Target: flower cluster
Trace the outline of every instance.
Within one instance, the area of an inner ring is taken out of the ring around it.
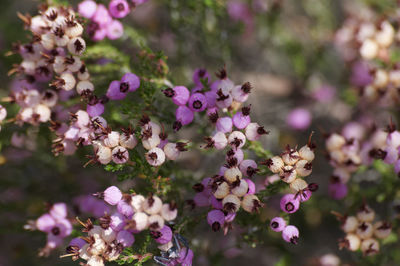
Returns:
[[[341,228],[346,234],[344,239],[339,240],[339,247],[349,249],[347,250],[354,251],[361,250],[365,256],[374,255],[378,253],[380,248],[379,239],[385,239],[390,235],[392,228],[390,223],[383,221],[374,222],[375,216],[375,211],[365,204],[363,204],[355,216],[344,216],[335,212],[334,213],[342,223]]]
[[[71,114],[71,120],[69,126],[59,123],[54,125],[53,129],[58,137],[54,142],[53,147],[53,151],[56,155],[63,152],[66,156],[74,153],[77,145],[81,145],[85,146],[90,145],[93,147],[95,155],[89,162],[91,163],[98,162],[102,164],[107,164],[112,161],[117,164],[124,164],[129,162],[129,150],[134,149],[138,143],[135,132],[132,128],[122,129],[122,133],[112,130],[108,125],[106,120],[100,116],[90,117],[89,113],[79,109],[75,114]],[[142,145],[146,151],[145,156],[148,163],[153,166],[159,166],[163,164],[166,159],[175,160],[179,157],[180,152],[186,151],[186,143],[182,142],[168,142],[167,135],[158,124],[150,120],[149,116],[143,116],[139,123],[140,137]]]
[[[257,163],[253,160],[244,158],[243,148],[247,140],[252,141],[258,140],[261,135],[269,133],[256,123],[251,123],[250,114],[250,106],[244,107],[239,111],[234,111],[234,106],[238,107],[247,100],[251,87],[250,83],[246,83],[242,86],[236,86],[227,78],[226,71],[222,70],[219,74],[220,79],[211,84],[211,89],[207,91],[209,76],[208,72],[200,69],[194,73],[193,78],[196,85],[191,95],[185,87],[178,86],[173,89],[167,89],[163,92],[173,100],[179,106],[176,113],[177,120],[173,128],[178,129],[183,125],[190,123],[193,119],[193,112],[204,111],[207,107],[207,113],[215,128],[214,136],[205,138],[206,142],[205,148],[214,148],[218,150],[229,148],[226,154],[226,164],[220,168],[218,175],[203,179],[201,183],[195,184],[192,188],[197,192],[192,202],[194,206],[203,207],[210,206],[214,209],[208,212],[207,221],[215,232],[223,228],[226,234],[231,224],[241,207],[248,212],[256,212],[262,205],[255,193],[255,183],[249,179],[258,172]],[[219,108],[223,112],[235,112],[231,116],[227,115],[220,118],[218,112]],[[180,111],[185,109],[192,119],[185,120]]]
[[[274,174],[278,174],[281,180],[289,184],[290,189],[296,194],[286,194],[281,200],[281,209],[288,213],[293,213],[297,211],[301,202],[307,201],[311,196],[312,192],[318,189],[318,185],[314,183],[309,184],[302,178],[309,176],[312,172],[312,161],[314,160],[315,156],[314,152],[315,146],[311,141],[311,135],[309,141],[309,142],[298,150],[295,148],[290,148],[288,145],[286,149],[280,156],[275,156],[263,162]]]
[[[160,198],[154,195],[150,195],[146,198],[138,194],[128,194],[122,193],[116,186],[112,186],[103,191],[94,195],[113,207],[114,211],[111,215],[107,213],[103,213],[99,219],[99,224],[95,225],[89,218],[86,223],[79,221],[84,228],[82,231],[87,233],[87,236],[81,237],[84,241],[73,239],[67,249],[67,256],[72,256],[73,260],[81,259],[86,260],[87,265],[103,265],[107,261],[113,261],[117,259],[126,247],[132,246],[135,240],[134,234],[149,229],[151,236],[155,239],[157,243],[161,244],[160,249],[165,249],[172,245],[172,230],[164,223],[172,221],[177,217],[177,208],[175,204],[163,203]]]
[[[359,169],[360,165],[370,166],[374,159],[379,159],[388,164],[394,165],[396,173],[400,173],[400,165],[398,149],[400,146],[400,133],[393,124],[389,125],[387,130],[380,129],[375,127],[368,126],[358,122],[349,122],[342,130],[341,134],[335,133],[330,134],[326,140],[326,146],[330,163],[334,168],[330,189],[330,193],[335,199],[340,199],[346,196],[347,192],[347,188],[345,184],[350,180],[351,175]]]
[[[285,241],[293,244],[297,244],[299,236],[299,232],[296,226],[291,225],[287,225],[287,222],[281,217],[273,217],[275,218],[271,219],[270,226],[271,229],[276,232],[280,232],[282,233],[282,237]]]
[[[257,140],[260,135],[268,133],[255,123],[251,123],[250,114],[250,106],[243,107],[241,111],[237,112],[231,117],[227,116],[219,117],[218,110],[225,112],[236,111],[247,99],[252,87],[249,81],[242,85],[235,85],[228,77],[225,69],[221,70],[217,75],[219,79],[211,83],[210,74],[204,69],[197,69],[193,75],[193,81],[195,85],[191,92],[185,86],[176,86],[172,88],[168,88],[164,90],[164,94],[168,97],[172,98],[172,100],[178,107],[175,112],[176,120],[173,126],[175,130],[179,130],[183,126],[190,124],[194,118],[194,114],[205,111],[209,117],[211,122],[216,126],[218,132],[226,133],[231,132],[234,125],[238,130],[242,130],[251,124],[248,130],[248,134],[249,140]],[[223,149],[226,145],[221,144],[217,149]]]
[[[39,15],[32,17],[26,15],[18,14],[32,33],[33,37],[30,43],[24,44],[15,44],[13,48],[13,53],[20,54],[23,60],[20,64],[15,66],[9,73],[18,73],[24,77],[17,81],[12,88],[10,95],[9,100],[18,104],[21,108],[16,118],[17,122],[35,124],[46,122],[50,120],[52,111],[55,107],[59,99],[64,100],[68,99],[73,93],[75,86],[78,91],[87,89],[93,91],[95,86],[89,81],[89,74],[84,64],[80,58],[86,48],[86,44],[84,40],[81,36],[83,32],[83,27],[77,19],[72,9],[63,7],[52,6],[50,7],[44,7]],[[43,89],[42,83],[49,83],[53,78],[49,89]]]
[[[336,33],[336,42],[341,53],[344,59],[350,62],[361,57],[364,61],[357,61],[352,64],[352,72],[351,83],[355,86],[357,91],[360,92],[360,97],[368,102],[377,103],[388,106],[397,104],[400,101],[397,89],[400,84],[400,73],[397,64],[392,64],[390,61],[393,54],[393,46],[399,42],[400,34],[396,26],[392,25],[392,20],[396,20],[397,16],[392,18],[388,16],[380,19],[374,16],[372,12],[359,12],[365,16],[358,16],[354,14],[345,22],[343,27]],[[383,64],[377,64],[373,59],[379,59]]]
[[[369,60],[379,58],[385,61],[388,59],[389,49],[392,44],[400,37],[397,31],[391,23],[389,19],[380,19],[374,16],[373,12],[369,10],[363,10],[364,12],[360,12],[357,14],[352,14],[338,31],[335,37],[335,42],[343,56],[345,60],[351,61],[359,54],[364,59]]]
[[[52,205],[48,213],[44,214],[34,221],[29,221],[27,225],[23,228],[30,230],[39,230],[47,234],[47,242],[45,247],[40,251],[39,256],[47,256],[54,249],[58,247],[63,243],[63,239],[70,235],[72,231],[72,225],[67,216],[68,213],[66,204],[60,202]]]
[[[118,20],[127,16],[136,6],[142,4],[148,0],[132,0],[130,4],[127,0],[111,0],[109,3],[108,8],[102,4],[97,4],[96,1],[90,0],[83,0],[78,6],[78,11],[81,16],[86,18],[90,20],[87,31],[92,40],[96,41],[100,41],[106,38],[113,40],[120,38],[123,34],[124,31],[122,23]]]

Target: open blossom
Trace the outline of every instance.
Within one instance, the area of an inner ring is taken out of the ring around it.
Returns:
[[[347,234],[344,238],[339,240],[339,248],[345,248],[351,251],[361,250],[364,256],[370,256],[379,253],[380,249],[380,245],[379,240],[387,238],[390,234],[392,230],[392,226],[389,222],[383,221],[374,222],[375,218],[375,211],[367,205],[363,204],[355,216],[345,216],[336,212],[332,212],[342,224],[341,228]]]
[[[94,1],[90,0],[83,0],[78,6],[78,11],[80,15],[90,20],[87,30],[92,40],[96,41],[100,41],[106,38],[113,40],[121,38],[124,32],[122,23],[118,20],[127,16],[132,10],[127,0],[113,0],[109,1],[108,7],[102,4],[98,4]],[[142,3],[138,1],[135,4],[136,7]]]
[[[62,245],[64,239],[72,233],[73,228],[71,223],[67,216],[68,214],[67,209],[67,205],[64,203],[54,203],[51,207],[48,213],[41,215],[36,221],[29,223],[25,227],[26,229],[33,230],[38,230],[47,233],[47,242],[45,246],[39,253],[40,256],[48,256],[52,250]]]
[[[8,73],[18,75],[20,80],[14,84],[9,97],[11,101],[20,107],[16,119],[18,124],[28,123],[35,125],[51,121],[52,115],[60,113],[60,101],[67,101],[63,94],[68,93],[70,97],[75,95],[74,90],[84,99],[88,98],[94,92],[94,86],[90,81],[88,72],[81,58],[86,49],[86,41],[82,38],[83,32],[83,27],[77,19],[74,11],[70,8],[64,8],[53,6],[49,6],[38,15],[31,18],[22,14],[20,17],[28,27],[33,36],[31,41],[25,44],[15,44],[12,53],[19,54],[23,60]],[[0,120],[4,119],[4,110],[0,115]],[[97,114],[102,112],[96,109]]]

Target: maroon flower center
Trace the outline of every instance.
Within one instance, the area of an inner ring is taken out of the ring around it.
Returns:
[[[201,101],[199,100],[197,100],[193,102],[193,108],[197,109],[201,109],[202,105],[203,105]]]
[[[293,203],[290,202],[285,205],[285,209],[290,212],[291,211],[293,211],[295,207],[294,207]]]
[[[122,82],[120,85],[120,91],[123,92],[127,92],[129,88],[129,84],[126,82]]]
[[[272,222],[271,225],[271,227],[275,229],[279,227],[279,226],[278,222]]]
[[[212,230],[215,232],[219,231],[221,227],[220,223],[218,222],[214,222],[212,225]]]
[[[125,6],[121,3],[119,3],[116,7],[118,11],[124,11],[125,10]]]
[[[164,90],[163,91],[164,95],[170,98],[173,98],[171,97],[175,96],[176,93],[175,92],[172,88],[168,88]]]
[[[53,227],[55,228],[52,228],[51,232],[55,235],[59,235],[60,233],[60,229],[57,227]]]

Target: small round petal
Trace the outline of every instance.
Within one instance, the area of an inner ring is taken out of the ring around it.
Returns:
[[[249,115],[245,115],[241,112],[237,112],[233,117],[233,122],[234,126],[238,129],[243,129],[247,127],[250,124],[251,120]]]
[[[192,78],[193,82],[197,85],[202,86],[202,84],[201,80],[204,80],[210,82],[211,80],[211,78],[207,70],[205,69],[196,69],[193,74]]]
[[[36,221],[36,226],[38,229],[39,230],[45,232],[50,232],[53,227],[54,227],[56,223],[54,218],[49,214],[43,214],[43,215],[39,217]]]
[[[301,108],[297,108],[293,110],[292,110],[287,117],[286,121],[289,127],[296,130],[304,130],[308,128],[311,123],[312,118],[311,114],[308,110]]]
[[[120,190],[115,186],[110,186],[112,187],[108,187],[104,192],[104,201],[111,205],[116,205],[122,198],[122,194]]]
[[[111,0],[109,4],[109,12],[113,17],[118,18],[122,18],[129,14],[130,12],[130,10],[128,2],[125,0]]]
[[[126,230],[121,230],[123,231],[118,232],[116,239],[117,243],[123,244],[121,245],[124,247],[128,247],[132,246],[135,241],[135,239],[132,233]]]
[[[216,123],[216,127],[217,131],[224,133],[228,133],[232,131],[233,124],[232,119],[233,118],[227,117],[221,117],[220,119],[219,117]]]
[[[159,148],[155,147],[155,148],[150,149],[145,155],[147,161],[150,165],[154,166],[158,166],[162,165],[165,161],[165,154],[163,150]]]
[[[118,212],[122,214],[126,217],[133,215],[134,211],[132,206],[124,200],[122,200],[118,202],[117,207]]]
[[[176,121],[180,123],[181,126],[187,125],[191,123],[192,122],[194,118],[194,114],[188,107],[184,106],[179,106],[176,110],[175,114],[176,120]]]
[[[97,7],[97,5],[95,1],[91,0],[86,0],[78,4],[78,12],[81,16],[89,19],[92,18],[96,11]]]
[[[289,225],[285,227],[285,228],[282,232],[282,237],[285,241],[293,244],[297,244],[299,235],[299,231],[298,231],[297,227],[296,227],[292,225]]]
[[[191,95],[188,102],[188,107],[194,112],[199,112],[204,111],[207,107],[207,102],[206,98],[203,94],[199,93],[195,93]]]
[[[211,226],[213,231],[215,232],[220,230],[224,223],[225,219],[225,217],[224,213],[220,210],[211,210],[207,215],[207,221],[210,226]]]
[[[88,104],[86,110],[90,117],[94,117],[102,115],[104,112],[105,108],[103,103],[97,102],[99,103],[97,103],[93,105]]]
[[[188,101],[190,96],[190,92],[189,91],[186,87],[182,86],[177,86],[172,89],[173,90],[173,94],[172,99],[175,104],[181,106],[185,106]]]
[[[270,227],[273,231],[278,232],[280,232],[284,230],[286,226],[286,221],[281,217],[275,217],[271,220],[270,225]]]
[[[120,89],[121,85],[121,82],[116,80],[111,82],[107,91],[106,95],[109,99],[114,100],[121,100],[125,98],[126,97],[126,93],[121,91]]]
[[[166,225],[165,225],[158,231],[154,231],[152,234],[153,238],[155,238],[155,241],[160,244],[166,244],[172,240],[173,234],[173,233],[170,227]]]
[[[79,247],[80,250],[86,243],[86,241],[85,241],[81,238],[80,237],[76,237],[76,238],[71,239],[70,243],[69,241],[69,246],[75,246]]]
[[[49,212],[51,216],[55,218],[56,219],[62,219],[67,217],[67,205],[64,203],[57,203],[53,204]]]
[[[118,212],[114,213],[115,214],[110,215],[110,226],[113,230],[117,232],[122,230],[125,226],[125,216],[122,214]]]
[[[109,14],[108,10],[103,4],[99,4],[97,7],[96,11],[92,18],[91,18],[94,22],[98,23],[101,27],[106,27],[110,22],[111,24],[112,18],[110,14]]]
[[[287,213],[292,213],[296,212],[299,208],[300,204],[300,202],[298,198],[296,198],[294,194],[286,194],[281,198],[280,203],[281,210]]]
[[[330,184],[328,189],[329,195],[335,199],[339,200],[344,198],[347,195],[348,191],[347,185],[340,182],[336,182]]]
[[[112,22],[108,24],[106,29],[107,33],[106,33],[108,38],[111,40],[115,40],[121,38],[124,32],[124,29],[122,23],[117,20],[113,20]]]
[[[129,86],[128,92],[133,92],[137,90],[140,86],[140,81],[139,77],[132,73],[126,73],[121,79],[121,83],[127,83]]]

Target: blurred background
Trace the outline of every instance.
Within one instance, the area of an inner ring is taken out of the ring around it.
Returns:
[[[280,153],[286,145],[304,145],[312,130],[318,147],[314,168],[310,181],[320,184],[320,190],[299,211],[291,216],[291,222],[300,228],[300,243],[296,246],[283,242],[279,234],[269,232],[267,220],[277,214],[279,209],[279,196],[267,198],[267,207],[262,213],[265,223],[255,226],[243,227],[239,224],[228,236],[212,232],[204,220],[187,234],[195,251],[194,265],[318,265],[320,256],[331,253],[340,257],[343,263],[351,265],[394,265],[393,261],[400,263],[399,255],[394,252],[377,256],[373,259],[364,259],[361,255],[338,249],[337,239],[343,236],[338,223],[330,211],[334,210],[344,212],[363,197],[359,194],[351,195],[343,201],[334,201],[328,197],[328,185],[332,170],[325,158],[323,138],[323,133],[340,130],[342,124],[358,115],[357,95],[349,83],[350,69],[348,62],[343,60],[334,43],[335,34],[349,15],[368,8],[379,15],[398,6],[396,1],[381,0],[198,0],[150,0],[123,18],[126,33],[123,38],[115,42],[117,47],[133,58],[138,52],[138,44],[146,45],[154,51],[163,51],[169,68],[169,78],[173,84],[191,86],[191,77],[194,70],[199,67],[208,69],[212,74],[225,66],[231,80],[239,84],[249,81],[254,88],[249,99],[252,106],[252,118],[269,130],[270,134],[262,140],[263,146],[275,154]],[[45,244],[45,235],[39,232],[24,232],[23,227],[29,219],[34,219],[44,212],[46,202],[70,202],[75,197],[100,191],[109,185],[117,182],[117,176],[98,167],[81,168],[85,152],[78,157],[53,157],[46,128],[24,130],[33,137],[21,148],[10,146],[11,131],[1,131],[0,180],[0,265],[77,265],[69,259],[58,259],[64,250],[53,252],[49,258],[37,258],[38,250]],[[7,74],[13,64],[18,63],[18,56],[4,56],[15,42],[27,40],[27,32],[23,30],[23,23],[17,17],[16,12],[35,14],[40,1],[2,0],[0,12],[0,96],[7,96],[12,79]],[[198,180],[219,171],[215,159],[222,163],[223,157],[217,154],[204,154],[195,151],[186,153],[178,163],[193,180],[187,180],[188,189]],[[378,125],[386,125],[390,113],[373,106],[363,113],[371,114]],[[385,208],[379,209],[383,217],[395,216],[389,202],[385,202]],[[196,138],[196,129],[187,128],[180,133],[184,138]],[[128,190],[136,181],[128,180],[120,184]],[[258,176],[254,179],[262,185],[266,177]],[[181,196],[187,200],[194,194],[189,191]],[[381,206],[372,200],[371,207]],[[79,1],[66,1],[75,6]],[[375,183],[369,183],[366,187],[373,187]],[[380,174],[373,171],[372,176]]]

